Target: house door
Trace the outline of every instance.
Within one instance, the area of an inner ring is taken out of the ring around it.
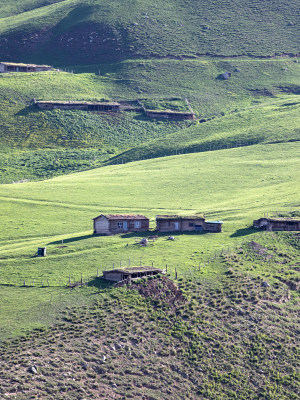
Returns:
[[[124,231],[127,231],[128,229],[128,225],[127,221],[124,221],[123,223],[123,227]]]
[[[179,230],[179,222],[174,222],[174,230]]]

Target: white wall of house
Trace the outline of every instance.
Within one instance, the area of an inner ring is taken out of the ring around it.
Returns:
[[[108,234],[110,233],[109,228],[109,220],[104,216],[102,216],[95,220],[95,224],[94,229],[95,227],[95,233],[102,234]]]

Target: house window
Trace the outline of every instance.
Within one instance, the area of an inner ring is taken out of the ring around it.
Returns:
[[[123,222],[118,222],[118,227],[119,229],[123,229]]]
[[[134,227],[137,228],[141,228],[141,221],[134,221]]]

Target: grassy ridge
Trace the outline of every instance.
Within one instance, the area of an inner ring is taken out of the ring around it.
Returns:
[[[186,1],[178,0],[167,0],[157,5],[145,0],[120,2],[118,1],[90,0],[83,3],[78,0],[55,1],[34,1],[9,2],[1,7],[3,17],[0,21],[1,46],[0,56],[8,59],[31,60],[58,65],[84,64],[119,60],[137,57],[194,56],[198,54],[206,54],[230,56],[239,55],[270,56],[283,53],[297,53],[299,49],[299,37],[297,28],[299,20],[297,3],[286,0],[265,2],[249,0],[227,2],[223,0],[213,3],[207,0],[199,2],[195,0]],[[13,54],[10,47],[14,48]]]

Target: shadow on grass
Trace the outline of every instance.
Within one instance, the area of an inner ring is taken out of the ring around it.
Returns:
[[[111,282],[106,280],[101,277],[97,277],[88,282],[88,286],[91,287],[95,287],[99,289],[100,290],[111,288],[113,286],[114,282]]]
[[[74,237],[66,239],[63,240],[63,243],[64,245],[70,243],[76,242],[81,240],[88,239],[94,237],[93,233],[88,235],[86,235]],[[48,245],[54,244],[61,245],[62,241],[62,240],[58,240],[58,241],[49,242]]]
[[[234,233],[231,235],[229,236],[232,237],[239,237],[246,236],[252,234],[257,233],[257,230],[253,228],[242,228],[244,229],[239,229]]]
[[[29,106],[24,108],[15,114],[15,116],[28,116],[30,114],[36,113],[35,114],[40,112],[36,105],[31,105]]]
[[[119,235],[123,238],[147,238],[156,237],[161,238],[159,237],[165,238],[170,236],[177,237],[184,235],[192,236],[199,235],[203,235],[211,232],[207,231],[195,231],[189,232],[191,231],[181,232],[182,231],[176,232],[163,232],[149,231],[145,231],[143,232],[132,232],[126,233]]]

